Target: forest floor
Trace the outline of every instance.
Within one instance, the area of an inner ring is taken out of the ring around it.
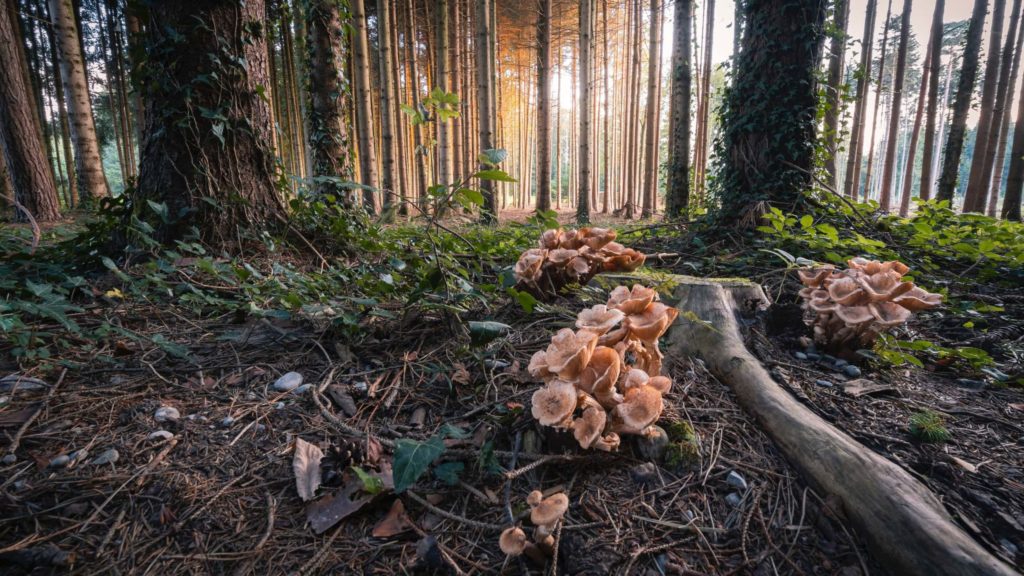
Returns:
[[[687,422],[699,449],[693,457],[655,464],[640,458],[630,443],[613,455],[569,451],[567,439],[538,427],[529,412],[529,395],[539,386],[524,372],[530,356],[583,307],[604,301],[611,284],[599,279],[573,296],[527,312],[504,296],[464,314],[471,320],[501,321],[511,328],[486,344],[472,346],[462,325],[439,308],[423,309],[392,300],[359,317],[357,338],[319,310],[292,315],[198,314],[189,299],[157,299],[131,290],[153,270],[141,267],[88,276],[91,301],[70,315],[85,336],[66,335],[58,362],[15,360],[0,343],[0,432],[6,440],[0,465],[0,565],[28,572],[70,565],[75,574],[314,573],[542,573],[540,568],[500,553],[496,537],[525,507],[530,490],[565,491],[571,504],[555,550],[557,574],[882,574],[832,498],[807,486],[725,387],[697,361],[670,357],[665,368],[675,382],[660,423],[671,431]],[[854,379],[803,345],[795,275],[786,267],[731,265],[744,250],[722,246],[710,256],[686,235],[665,240],[658,225],[633,226],[627,243],[667,255],[648,264],[655,274],[746,275],[762,283],[775,303],[762,326],[753,328],[749,345],[783,386],[825,419],[920,478],[939,495],[953,517],[992,552],[1024,569],[1024,395],[1020,389],[945,358],[900,367],[863,358]],[[989,305],[918,316],[905,332],[942,344],[966,341],[991,351],[1008,378],[1019,378],[1024,292],[965,282],[948,286],[957,298]],[[445,445],[437,465],[404,493],[395,496],[390,482],[396,441],[432,442]],[[306,504],[298,495],[292,466],[296,437],[323,448],[321,498]],[[206,258],[180,258],[175,265],[175,281],[210,294],[239,291],[212,276]],[[940,414],[951,437],[944,443],[921,443],[909,430],[910,417],[925,410]],[[979,315],[1000,317],[1005,337],[982,341],[962,324]],[[286,372],[299,372],[311,387],[278,393],[272,385]],[[250,260],[251,268],[266,273],[283,264],[276,260]],[[291,257],[294,269],[315,271],[320,264]],[[51,318],[35,325],[41,334],[56,329]],[[157,421],[162,408],[173,408],[179,417]],[[359,478],[356,468],[381,482]]]

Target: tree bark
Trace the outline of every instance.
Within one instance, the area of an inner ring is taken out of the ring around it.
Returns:
[[[449,82],[448,55],[449,48],[448,29],[448,2],[458,0],[436,0],[434,7],[436,14],[436,27],[435,31],[436,43],[434,47],[436,51],[436,70],[434,80],[435,87],[445,92],[448,92]],[[446,185],[451,185],[452,176],[450,127],[448,123],[439,119],[436,121],[437,137],[437,179],[439,184]]]
[[[911,137],[906,153],[907,158],[904,167],[904,174],[900,202],[900,208],[899,213],[902,218],[908,215],[912,190],[915,157],[918,145],[921,126],[924,112],[926,95],[931,73],[931,50],[929,45],[926,57],[918,96]]]
[[[896,163],[896,147],[899,140],[899,127],[903,88],[906,65],[907,49],[910,33],[910,16],[912,8],[912,0],[904,0],[904,4],[901,19],[901,28],[898,48],[891,108],[889,130],[883,167],[883,178],[880,199],[880,209],[888,213],[891,206],[892,193]]]
[[[1010,163],[1001,215],[1004,219],[1022,221],[1022,190],[1024,190],[1024,97],[1019,98],[1010,157]],[[1024,94],[1024,87],[1021,92]]]
[[[969,179],[962,212],[984,212],[994,156],[994,150],[991,141],[993,132],[998,136],[998,128],[995,124],[997,116],[994,106],[1005,80],[1000,76],[1008,74],[1009,58],[1003,57],[1007,64],[1001,67],[1001,50],[1003,22],[1006,0],[995,0],[991,32],[985,71],[979,117]],[[1020,5],[1020,0],[1015,0],[1015,15]],[[1011,43],[1015,35],[1015,29],[1011,30]],[[1016,23],[1016,18],[1011,16],[1012,21],[1011,26]],[[1000,68],[1006,68],[1002,75]]]
[[[547,211],[551,208],[550,189],[551,165],[551,134],[550,130],[551,114],[550,84],[551,80],[551,20],[552,0],[539,0],[539,10],[537,22],[537,103],[538,111],[536,132],[537,136],[537,194],[535,207],[537,211]]]
[[[353,62],[355,72],[353,80],[360,174],[360,181],[370,189],[364,189],[363,196],[364,208],[372,214],[377,208],[376,190],[380,184],[378,179],[372,104],[373,97],[371,88],[367,21],[364,0],[351,0],[353,32],[352,44]]]
[[[953,108],[953,113],[945,150],[936,199],[952,203],[955,190],[965,135],[967,117],[970,110],[979,61],[979,56],[988,0],[975,0],[963,55],[959,82]],[[1001,4],[1003,0],[997,0],[997,6]]]
[[[883,106],[880,104],[883,90],[883,81],[886,64],[886,56],[888,41],[889,24],[891,15],[892,0],[889,0],[886,15],[883,26],[883,35],[881,41],[881,46],[878,75],[876,85],[876,96],[873,108],[870,143],[866,168],[864,176],[864,189],[863,198],[866,202],[870,194],[873,182],[872,176],[875,154],[876,131],[878,122],[878,115]],[[856,197],[856,190],[852,196]]]
[[[591,149],[590,144],[592,93],[591,83],[593,36],[593,9],[592,0],[580,0],[579,7],[579,110],[579,136],[578,140],[579,150],[577,159],[579,171],[576,220],[581,226],[590,222],[590,191]]]
[[[997,157],[1005,152],[999,143],[1005,143],[1003,133],[1005,113],[1012,101],[1012,87],[1016,80],[1016,61],[1019,57],[1014,49],[1017,41],[1017,32],[1021,16],[1021,0],[1015,0],[1011,12],[1011,21],[1002,51],[998,84],[996,90],[996,96],[991,118],[991,127],[986,148],[986,164],[988,168],[987,178],[983,183],[980,198],[976,199],[977,212],[985,211],[990,216],[994,216],[996,204],[998,200],[998,187],[993,191],[992,182],[1001,177],[1002,161],[997,162]],[[985,209],[987,203],[989,209]]]
[[[495,114],[494,82],[495,78],[493,60],[490,53],[491,37],[494,33],[491,24],[490,14],[494,7],[493,0],[476,0],[476,41],[475,45],[476,55],[475,61],[476,67],[479,139],[481,148],[486,151],[494,148],[494,137],[493,130]],[[482,180],[481,187],[485,199],[480,219],[486,224],[497,224],[498,209],[495,199],[494,183],[490,180]],[[487,167],[481,164],[481,168]]]
[[[102,161],[85,73],[85,62],[79,39],[74,7],[71,0],[50,0],[50,10],[57,39],[62,79],[66,93],[76,165],[76,173],[80,198],[84,201],[108,196],[109,192]]]
[[[75,173],[71,139],[70,124],[67,112],[65,93],[61,77],[59,61],[56,45],[56,35],[52,25],[49,29],[51,33],[50,54],[51,66],[54,71],[55,98],[57,102],[61,136],[62,158],[67,179],[68,208],[74,208],[78,203],[79,198],[77,180]]]
[[[919,190],[919,197],[923,200],[930,199],[933,180],[932,166],[934,153],[938,105],[939,73],[941,66],[941,60],[943,37],[943,17],[945,0],[936,0],[931,27],[928,59],[929,63],[928,74],[927,101],[924,146],[922,154],[922,169]]]
[[[660,72],[661,52],[662,12],[661,0],[651,0],[650,32],[647,88],[646,133],[644,164],[644,175],[642,217],[649,218],[656,210],[656,201],[658,178],[658,154],[660,111],[659,97],[661,76]]]
[[[42,131],[34,108],[29,104],[32,100],[24,51],[20,39],[14,2],[0,6],[0,86],[4,86],[0,93],[0,141],[7,170],[14,193],[12,200],[24,206],[37,221],[55,221],[60,219],[59,201],[52,171],[44,153],[45,149],[41,137]]]
[[[668,158],[668,187],[666,199],[666,216],[670,218],[685,218],[689,204],[690,140],[690,132],[692,37],[691,39],[693,5],[691,0],[676,0],[674,18],[671,91]]]
[[[382,167],[381,184],[384,208],[389,208],[395,203],[396,179],[396,132],[395,120],[393,116],[395,87],[392,82],[392,53],[391,36],[392,20],[390,6],[392,0],[377,0],[377,14],[379,55],[381,136],[382,146]]]
[[[274,186],[275,173],[270,142],[270,109],[261,92],[268,82],[267,53],[262,28],[264,9],[263,0],[207,0],[203,1],[167,0],[151,5],[146,29],[148,58],[143,80],[146,124],[139,180],[133,203],[137,217],[153,223],[155,240],[168,242],[185,237],[195,226],[203,242],[226,248],[235,244],[243,229],[261,230],[284,219],[284,208]],[[151,202],[165,206],[162,215],[154,213]],[[198,113],[203,110],[219,110],[219,118]],[[217,60],[209,58],[210,53],[223,55]]]
[[[697,112],[698,122],[695,155],[695,190],[699,198],[705,198],[707,163],[709,155],[710,121],[710,108],[712,64],[712,50],[714,38],[714,26],[715,0],[706,0],[703,67],[700,80],[701,86]]]
[[[998,117],[1000,126],[998,141],[996,145],[995,166],[993,172],[986,215],[994,218],[997,213],[999,194],[1002,188],[1004,168],[1010,120],[1010,113],[1011,105],[1014,99],[1021,56],[1022,46],[1024,46],[1024,23],[1020,23],[1017,34],[1016,45],[1012,50],[1013,58],[1004,104]]]
[[[847,31],[849,8],[849,0],[837,0],[834,7],[835,13],[835,27],[831,41],[827,91],[828,104],[824,118],[824,135],[826,152],[825,165],[826,182],[835,190],[837,184],[837,166],[836,159],[839,151],[840,131],[839,121],[842,103],[844,62],[846,49]]]

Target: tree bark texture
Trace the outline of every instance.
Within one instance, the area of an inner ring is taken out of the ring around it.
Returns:
[[[847,26],[849,11],[849,0],[837,0],[834,7],[835,15],[835,29],[831,40],[828,76],[828,106],[825,113],[824,122],[824,135],[826,149],[825,170],[827,183],[834,189],[836,188],[837,158],[839,150],[840,132],[839,120],[842,103],[844,62],[845,58],[847,35]]]
[[[891,108],[889,120],[889,128],[885,151],[880,199],[880,208],[884,211],[890,210],[896,165],[896,147],[899,140],[899,126],[905,76],[908,43],[910,34],[910,18],[912,7],[912,0],[904,0],[901,22],[900,36],[898,45]]]
[[[354,73],[354,99],[360,173],[360,181],[369,189],[364,189],[363,200],[365,209],[372,213],[377,210],[376,190],[380,184],[378,179],[374,124],[370,78],[370,63],[367,21],[364,0],[351,0],[353,32],[352,47]]]
[[[651,0],[650,32],[647,89],[646,125],[645,142],[642,217],[650,217],[656,211],[658,174],[658,152],[660,111],[661,43],[662,13],[661,0]]]
[[[922,156],[922,167],[919,191],[919,197],[923,200],[930,199],[933,180],[932,166],[936,135],[936,127],[938,107],[939,73],[941,66],[941,59],[943,39],[943,19],[945,0],[936,0],[931,27],[928,59],[929,63],[924,145]]]
[[[685,217],[689,204],[690,191],[689,187],[690,157],[690,122],[692,71],[692,23],[693,7],[692,0],[676,0],[673,28],[673,43],[669,133],[668,164],[668,187],[666,201],[666,215],[671,218]]]
[[[550,190],[551,168],[551,133],[550,129],[551,117],[551,34],[552,0],[539,0],[539,8],[537,24],[537,104],[538,110],[536,134],[537,138],[537,194],[535,206],[538,211],[546,211],[551,209]]]
[[[580,36],[579,41],[579,132],[578,145],[579,149],[577,161],[579,172],[576,219],[578,224],[587,224],[590,220],[590,213],[591,129],[592,88],[591,83],[593,36],[593,9],[592,0],[580,0],[579,11]]]

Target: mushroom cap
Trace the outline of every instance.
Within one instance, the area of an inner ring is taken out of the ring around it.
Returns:
[[[915,287],[903,294],[895,298],[893,301],[903,307],[913,312],[933,308],[941,304],[943,299],[942,295],[937,293],[931,293],[919,287]]]
[[[643,370],[635,368],[630,368],[624,377],[621,386],[621,388],[624,392],[647,385],[650,379],[648,373]]]
[[[656,389],[664,396],[670,392],[672,385],[672,379],[666,376],[657,375],[651,377],[646,384]]]
[[[552,229],[546,230],[540,235],[539,244],[540,248],[545,249],[556,249],[560,247],[561,242],[563,235],[563,230],[559,228],[557,229]]]
[[[600,438],[593,444],[593,448],[607,452],[616,451],[620,445],[620,440],[619,435],[613,432],[610,432]]]
[[[914,287],[913,282],[900,282],[900,277],[897,273],[890,271],[884,271],[867,276],[861,275],[855,278],[856,282],[862,287],[871,301],[875,302],[884,301],[889,301],[905,293]]]
[[[641,386],[628,390],[625,394],[624,401],[613,409],[613,431],[624,433],[640,434],[646,428],[658,420],[663,409],[663,400],[660,392],[652,386]]]
[[[827,295],[834,303],[842,305],[855,305],[866,300],[866,296],[865,291],[855,278],[850,276],[840,276],[832,281],[827,288]],[[814,293],[811,298],[815,297]]]
[[[574,258],[578,256],[579,252],[574,249],[559,248],[548,251],[548,260],[554,264],[563,264],[567,263]]]
[[[611,229],[599,228],[583,228],[579,231],[584,234],[584,244],[594,250],[598,250],[615,240],[617,234],[615,230]]]
[[[633,314],[629,316],[628,321],[630,332],[637,338],[646,342],[653,342],[662,336],[678,315],[678,310],[659,302],[652,302],[639,314]]]
[[[531,522],[538,526],[552,526],[559,521],[567,510],[569,505],[569,498],[563,493],[558,493],[545,498],[537,504],[532,504],[531,518]]]
[[[525,532],[520,528],[515,526],[506,529],[502,532],[499,538],[499,546],[502,552],[511,556],[517,556],[523,553],[528,543],[527,536]]]
[[[567,270],[570,271],[573,276],[577,278],[585,276],[591,269],[591,265],[587,260],[587,259],[581,256],[576,256],[570,260],[567,266]]]
[[[626,315],[620,310],[612,309],[603,304],[599,304],[587,309],[582,310],[579,314],[576,323],[576,327],[580,329],[585,329],[599,335],[603,335],[620,323]]]
[[[560,247],[564,249],[571,249],[575,250],[578,249],[584,245],[584,238],[580,231],[573,229],[568,229],[563,232],[560,243]]]
[[[547,359],[547,354],[545,350],[539,350],[532,355],[527,369],[529,374],[534,378],[547,382],[553,379],[556,375],[549,370]]]
[[[884,327],[890,327],[902,324],[910,318],[911,312],[898,304],[893,302],[876,302],[868,305],[871,314],[876,320],[878,325]]]
[[[800,269],[797,271],[799,279],[805,286],[813,288],[821,287],[823,283],[834,272],[834,266],[830,265],[819,266],[819,267]]]
[[[531,412],[534,417],[542,426],[565,427],[577,405],[577,396],[575,387],[572,383],[559,380],[553,380],[534,392],[531,398]]]
[[[607,256],[603,267],[604,271],[615,272],[629,272],[637,269],[645,263],[646,255],[636,250],[629,248],[625,248],[621,253]]]
[[[875,319],[866,305],[852,306],[845,306],[839,305],[834,308],[835,315],[847,325],[858,325]]]
[[[598,345],[594,350],[588,364],[581,374],[577,385],[581,391],[599,396],[614,392],[614,387],[619,377],[622,365],[620,356],[614,349]]]
[[[620,310],[626,314],[629,315],[642,313],[657,297],[657,291],[637,284],[630,289],[623,286],[616,287],[610,294],[607,307]]]
[[[529,249],[522,253],[514,268],[514,276],[517,281],[536,281],[540,275],[542,266],[547,255],[548,251],[541,249]]]
[[[579,443],[582,448],[589,449],[601,436],[607,421],[607,414],[602,406],[598,405],[594,406],[592,405],[583,410],[581,417],[573,420],[573,433],[574,437]]]
[[[565,327],[557,332],[546,351],[546,359],[550,371],[558,374],[559,378],[569,381],[575,381],[588,363],[597,344],[598,334],[585,330],[575,331]]]
[[[542,501],[544,497],[542,492],[538,490],[532,490],[528,495],[526,499],[528,505],[532,507],[537,505]]]

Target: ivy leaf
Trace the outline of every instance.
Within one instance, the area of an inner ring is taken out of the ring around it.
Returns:
[[[505,334],[511,330],[511,326],[500,322],[492,321],[469,321],[468,324],[471,340],[474,345],[483,345]]]
[[[449,486],[453,486],[457,484],[459,479],[460,474],[464,471],[465,466],[463,462],[446,462],[434,468],[433,473],[437,478]]]
[[[401,493],[415,484],[418,479],[423,475],[430,466],[446,450],[442,436],[435,436],[424,442],[420,442],[407,439],[396,440],[395,447],[393,477],[394,488],[396,493]]]

